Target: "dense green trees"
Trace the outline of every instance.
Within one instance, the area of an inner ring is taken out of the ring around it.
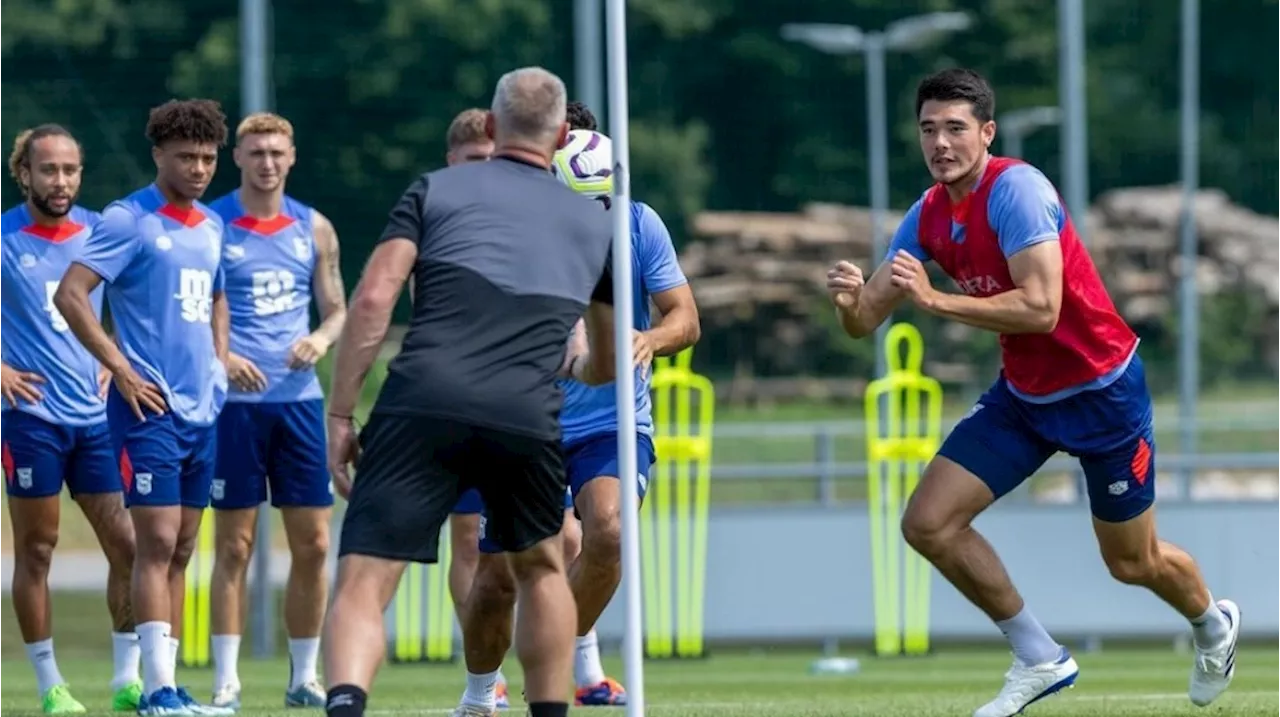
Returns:
[[[630,0],[629,22],[634,191],[666,216],[679,243],[684,239],[684,219],[701,208],[788,210],[807,200],[859,203],[867,201],[863,62],[858,58],[834,58],[779,39],[777,26],[792,21],[851,22],[871,29],[916,12],[961,9],[975,14],[975,27],[928,51],[890,56],[892,199],[901,208],[911,201],[925,184],[911,119],[914,84],[922,74],[943,65],[968,64],[988,74],[997,85],[1002,110],[1057,102],[1056,3],[1043,0]],[[572,84],[572,2],[565,0],[347,0],[316,3],[274,2],[274,99],[297,126],[300,162],[290,186],[294,194],[323,208],[344,237],[346,273],[355,276],[391,202],[416,172],[442,164],[444,130],[454,112],[486,103],[497,75],[516,65],[538,63],[560,72]],[[88,160],[84,199],[95,207],[149,180],[152,170],[142,132],[148,108],[172,96],[206,95],[222,100],[233,118],[240,113],[237,3],[213,0],[4,0],[2,103],[4,136],[41,121],[65,122],[85,141]],[[1087,0],[1090,190],[1177,181],[1178,8],[1171,0]],[[1260,212],[1277,210],[1277,117],[1276,4],[1268,0],[1216,0],[1203,12],[1202,180]],[[1027,139],[1026,156],[1057,178],[1058,131],[1047,129]],[[212,192],[228,190],[237,174],[228,155]],[[17,199],[10,183],[2,194],[6,205]]]

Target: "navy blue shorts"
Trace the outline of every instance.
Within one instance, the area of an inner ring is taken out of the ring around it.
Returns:
[[[4,412],[2,459],[8,495],[21,498],[41,498],[59,495],[64,484],[72,495],[122,492],[123,486],[107,422],[77,427],[58,425],[22,411],[13,410]]]
[[[208,507],[216,457],[216,423],[204,426],[188,423],[170,411],[156,416],[143,408],[146,421],[139,421],[128,404],[112,385],[107,402],[107,411],[114,455],[119,456],[119,467],[128,506],[180,506],[201,509]]]
[[[565,506],[566,510],[573,508],[577,496],[588,482],[597,478],[606,477],[618,478],[619,462],[617,447],[617,434],[615,432],[591,437],[564,446],[566,471],[569,485]],[[637,457],[638,475],[636,481],[637,490],[641,501],[645,497],[650,472],[655,461],[655,452],[652,437],[640,432],[637,436]],[[487,553],[501,552],[492,542],[485,539],[485,520],[483,503],[477,494],[476,499],[482,516],[480,534],[480,551]],[[459,506],[468,499],[465,494]]]
[[[244,509],[258,506],[269,498],[273,507],[330,507],[335,502],[326,462],[325,408],[323,398],[303,401],[262,403],[228,402],[218,420],[218,444],[216,473],[212,485],[212,507],[221,510]]]
[[[1135,354],[1126,370],[1109,385],[1100,389],[1084,391],[1052,403],[1034,404],[1018,398],[1009,389],[1002,375],[944,441],[939,453],[977,475],[989,487],[997,499],[1009,493],[1039,469],[1056,452],[1063,451],[1079,459],[1085,477],[1093,516],[1105,522],[1123,522],[1141,515],[1155,500],[1155,445],[1152,420],[1152,404],[1141,359]]]

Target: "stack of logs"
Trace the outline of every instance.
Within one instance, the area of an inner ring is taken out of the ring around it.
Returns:
[[[771,338],[755,344],[758,352],[796,351],[816,332],[828,331],[826,324],[814,320],[815,305],[823,297],[826,270],[839,259],[853,260],[869,272],[871,217],[867,209],[815,203],[796,213],[703,212],[693,219],[692,238],[680,256],[681,264],[695,289],[706,333],[751,324],[754,334]],[[1178,254],[1178,230],[1181,202],[1178,187],[1151,187],[1115,190],[1104,194],[1090,210],[1085,223],[1090,251],[1121,313],[1134,325],[1163,321],[1176,314],[1178,281],[1184,270]],[[1241,287],[1266,296],[1273,313],[1280,295],[1280,220],[1232,205],[1224,193],[1212,189],[1199,192],[1195,202],[1199,252],[1195,275],[1200,294],[1214,294],[1226,287]],[[902,212],[890,212],[886,222],[886,236],[890,236],[902,219]]]

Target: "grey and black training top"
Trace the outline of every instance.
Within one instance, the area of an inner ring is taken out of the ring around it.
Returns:
[[[543,168],[502,156],[487,162],[461,164],[422,175],[405,192],[391,212],[380,242],[401,239],[417,241],[418,255],[413,272],[414,296],[412,321],[400,351],[389,365],[389,373],[374,408],[375,413],[432,416],[557,441],[562,396],[556,380],[570,330],[592,300],[612,305],[612,283],[608,269],[611,239],[610,215],[599,202],[574,193]]]

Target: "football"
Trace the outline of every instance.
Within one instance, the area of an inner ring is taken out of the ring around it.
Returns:
[[[596,131],[584,130],[573,130],[568,133],[564,142],[554,155],[552,166],[554,174],[565,184],[577,192],[593,198],[607,197],[613,192],[613,166],[612,145],[610,138]]]

